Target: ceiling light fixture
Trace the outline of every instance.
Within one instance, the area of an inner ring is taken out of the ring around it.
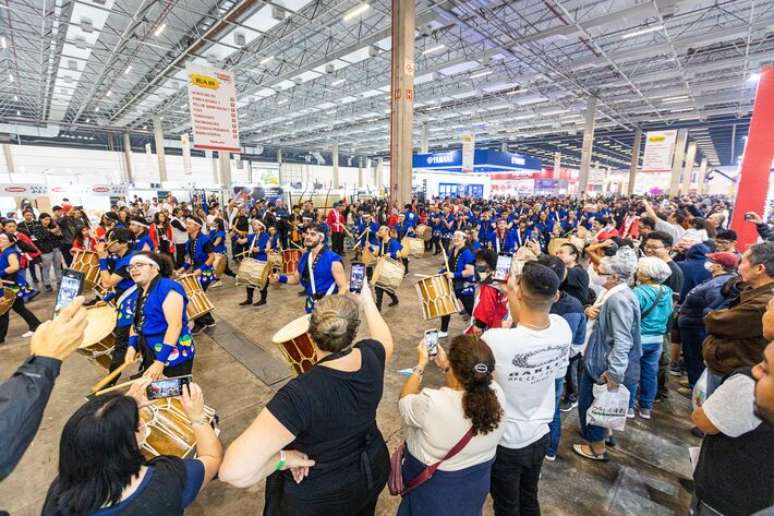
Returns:
[[[105,93],[105,96],[108,97],[112,95],[114,93],[110,90],[107,90],[107,93]]]
[[[748,77],[747,81],[752,82],[757,82],[760,78],[760,73],[753,73]]]
[[[14,101],[18,101],[19,99],[18,95],[14,95],[13,99]]]
[[[126,69],[125,68],[124,74],[128,74],[131,71],[132,67],[130,64]]]
[[[148,128],[147,124],[146,126],[145,124],[143,127],[143,130],[147,130]]]
[[[332,86],[336,86],[344,83],[345,81],[346,83],[346,79],[338,79],[340,80],[333,81],[331,84]]]
[[[21,116],[21,114],[20,110],[17,110],[16,113],[17,116]]]
[[[0,36],[0,46],[4,49],[8,48],[6,36]]]
[[[89,119],[88,117],[85,121],[86,123],[90,123],[91,121],[90,117]]]
[[[684,112],[693,111],[693,108],[683,108],[679,109],[673,109],[669,112],[674,113]]]
[[[473,74],[469,76],[471,79],[476,78],[483,77],[491,74],[495,71],[491,70],[484,70],[486,71],[481,71]]]
[[[343,17],[343,21],[349,21],[355,18],[364,13],[370,9],[370,5],[366,3],[362,3],[349,11]]]
[[[678,102],[690,99],[691,98],[687,95],[681,95],[683,96],[678,96],[665,98],[661,100],[661,103],[667,103]]]
[[[658,31],[664,29],[664,25],[658,24],[638,30],[624,34],[620,37],[623,39],[627,39],[638,36]]]
[[[99,106],[98,108],[97,106],[95,109],[95,112],[99,112],[100,110]]]
[[[272,56],[268,56],[260,61],[260,65],[264,65],[272,61],[275,58]]]
[[[157,37],[161,35],[165,29],[166,27],[166,23],[162,23],[154,32],[154,36]]]
[[[447,45],[441,44],[434,47],[427,49],[423,51],[423,55],[427,55],[436,52],[440,51],[446,48],[446,46]]]

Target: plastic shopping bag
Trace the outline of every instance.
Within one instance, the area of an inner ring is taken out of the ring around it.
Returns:
[[[593,395],[594,399],[586,414],[586,424],[608,428],[614,430],[623,431],[625,426],[630,394],[628,390],[625,386],[621,385],[615,390],[609,390],[607,384],[597,385],[593,385]]]
[[[707,387],[708,381],[708,372],[706,368],[705,368],[696,384],[694,385],[691,398],[692,402],[693,409],[695,409],[702,406],[706,398]]]

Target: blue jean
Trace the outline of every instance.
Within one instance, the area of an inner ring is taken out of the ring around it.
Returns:
[[[706,336],[706,331],[704,325],[679,325],[682,348],[690,387],[692,388],[699,379],[704,369],[704,363],[702,351],[703,342]]]
[[[547,455],[552,456],[556,455],[561,435],[560,401],[562,396],[565,379],[564,377],[555,379],[555,407],[554,418],[549,425],[550,433],[550,442]]]
[[[639,408],[652,409],[658,388],[658,382],[659,360],[662,352],[663,342],[656,343],[642,343],[642,356],[640,360],[641,368],[639,384],[639,391],[638,384],[631,384],[626,386],[630,393],[629,407],[633,408],[635,404],[635,400],[639,395]]]
[[[607,438],[608,432],[607,428],[593,425],[586,425],[586,415],[589,408],[593,402],[593,386],[595,382],[589,374],[585,367],[583,367],[580,382],[580,390],[578,402],[579,416],[582,437],[590,442],[599,442],[603,441]]]

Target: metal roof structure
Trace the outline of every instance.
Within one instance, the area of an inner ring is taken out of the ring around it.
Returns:
[[[239,96],[239,123],[243,144],[327,152],[335,142],[343,153],[368,156],[386,155],[389,135],[390,1],[379,0],[0,0],[0,76],[7,84],[0,94],[0,132],[56,139],[69,132],[148,131],[153,115],[162,116],[165,134],[171,138],[190,129],[184,64],[192,61],[233,71]],[[419,143],[423,123],[427,126],[431,149],[457,145],[462,133],[473,132],[479,144],[507,144],[510,149],[548,159],[557,149],[570,167],[578,161],[585,104],[590,95],[599,99],[593,161],[615,168],[628,168],[634,128],[690,127],[690,137],[713,166],[734,164],[742,150],[755,88],[755,74],[762,65],[774,62],[774,3],[769,0],[517,0],[417,0],[415,103],[415,143]]]

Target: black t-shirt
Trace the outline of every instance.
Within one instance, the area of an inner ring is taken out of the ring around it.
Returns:
[[[662,284],[671,288],[674,294],[679,295],[682,289],[684,281],[684,276],[681,268],[673,261],[668,261],[667,264],[671,271],[671,275]]]
[[[319,463],[334,463],[362,449],[366,434],[371,434],[375,428],[376,411],[383,393],[385,361],[385,350],[378,341],[367,339],[357,343],[354,347],[360,350],[362,358],[361,369],[353,372],[338,371],[320,364],[292,380],[279,390],[266,407],[296,438],[285,448],[302,451]],[[311,467],[309,479],[325,474]]]
[[[584,305],[589,304],[588,296],[589,286],[589,277],[587,272],[581,267],[577,265],[568,269],[566,280],[561,289],[568,294],[576,298]]]

